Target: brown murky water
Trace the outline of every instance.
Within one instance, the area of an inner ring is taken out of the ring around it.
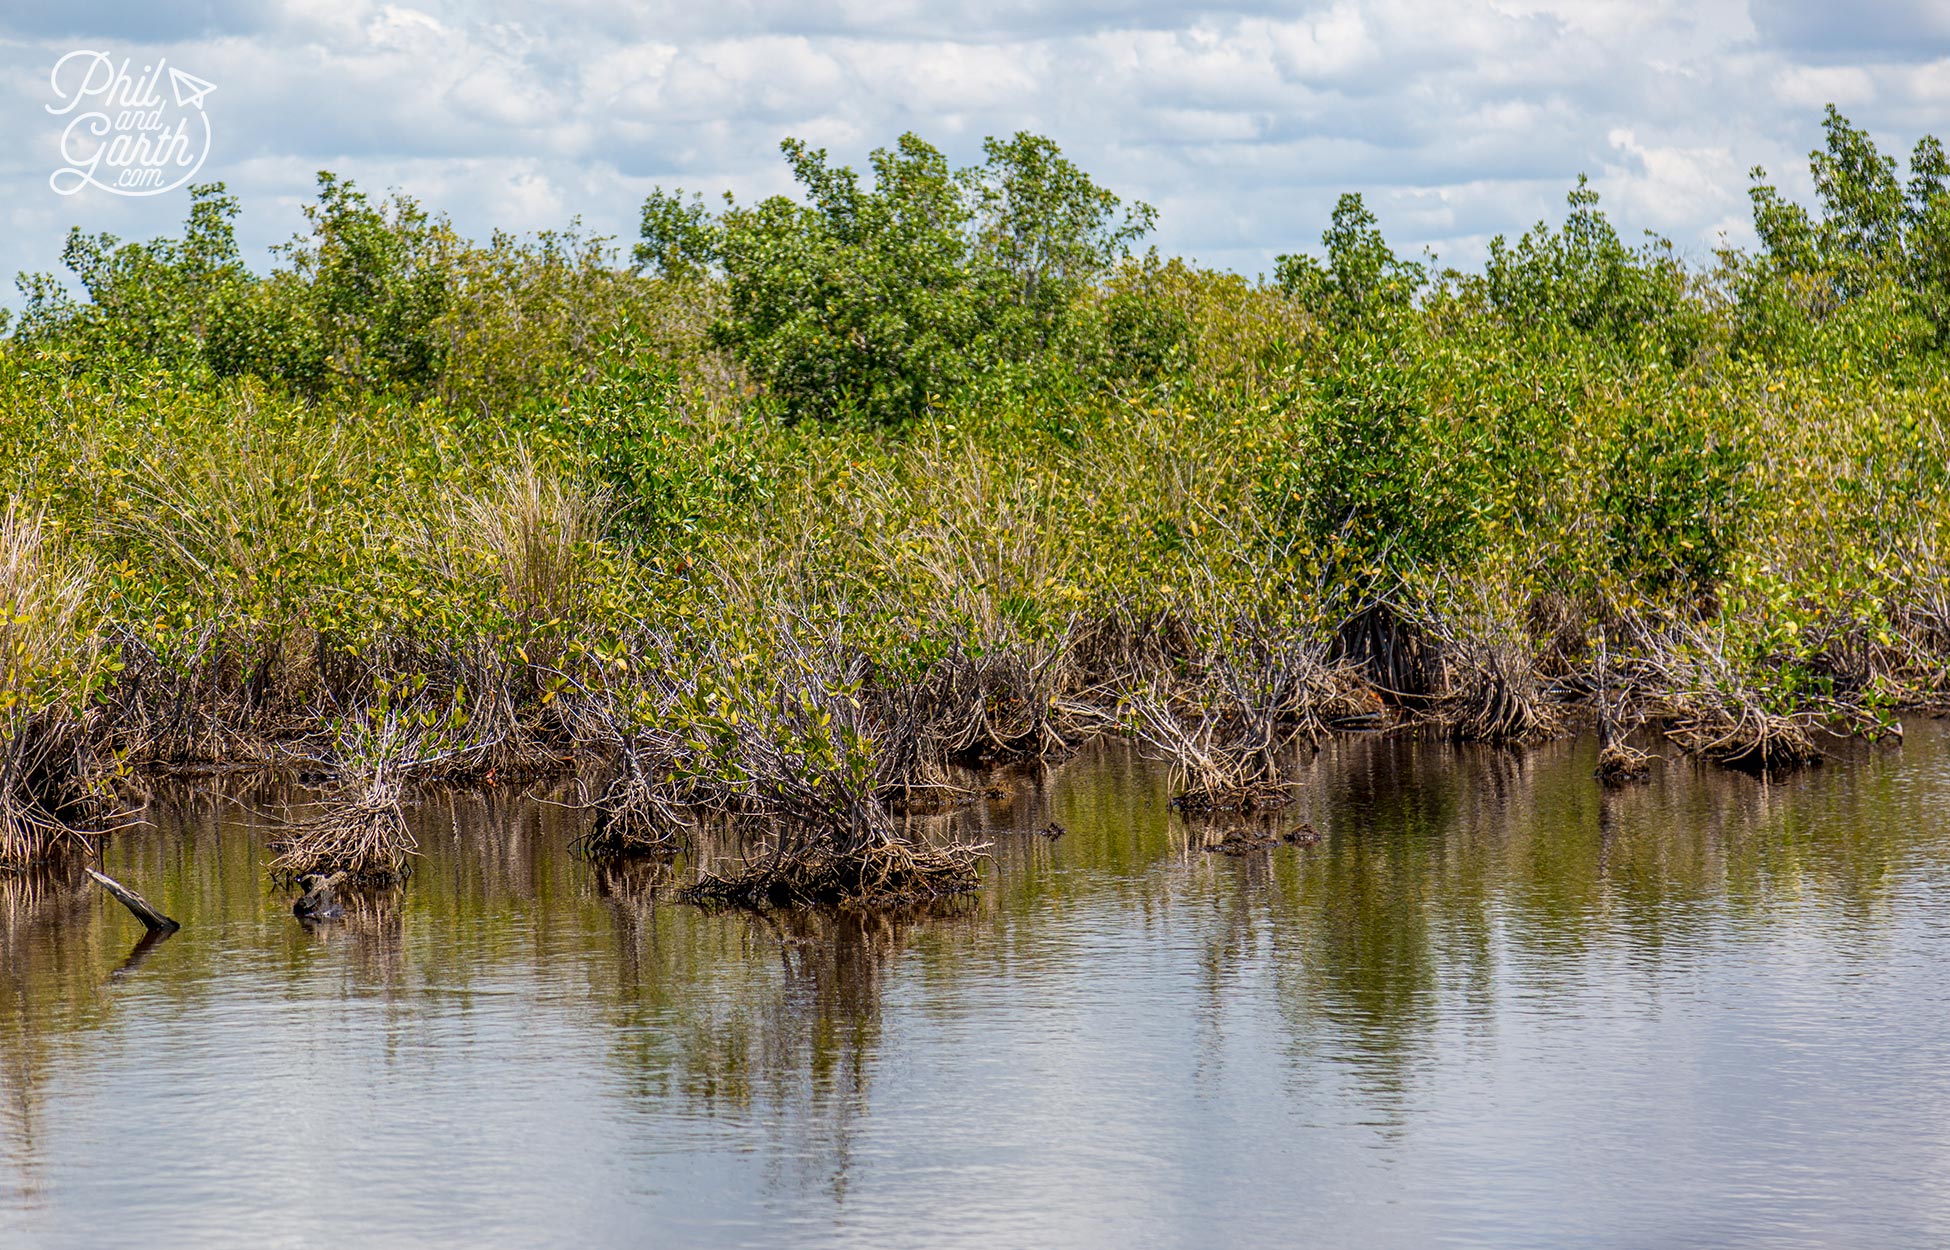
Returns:
[[[1221,1246],[1925,1246],[1950,1244],[1950,733],[1918,722],[1901,751],[1859,748],[1813,772],[1773,785],[1669,761],[1646,787],[1603,794],[1587,742],[1516,755],[1373,737],[1330,745],[1283,827],[1308,819],[1327,835],[1318,846],[1216,856],[1166,806],[1163,774],[1117,747],[1087,753],[1005,803],[962,817],[995,843],[981,896],[941,916],[890,918],[715,915],[656,900],[647,874],[602,874],[570,855],[575,813],[533,802],[438,798],[419,810],[424,860],[399,897],[313,934],[265,884],[263,832],[235,803],[181,800],[111,846],[107,866],[186,923],[181,934],[138,952],[134,921],[99,893],[0,885],[0,1243],[9,1246]],[[1032,831],[1055,817],[1070,831],[1054,842]]]

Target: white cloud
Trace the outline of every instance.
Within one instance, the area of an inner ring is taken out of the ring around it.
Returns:
[[[1376,65],[1382,54],[1358,8],[1343,1],[1323,14],[1294,21],[1271,24],[1267,32],[1277,63],[1285,75],[1303,82],[1336,81]]]
[[[68,223],[144,236],[176,229],[184,193],[138,202],[48,192],[54,130],[43,113],[47,68],[66,48],[102,45],[162,56],[219,84],[210,108],[218,141],[207,170],[244,198],[243,238],[255,248],[290,235],[317,169],[330,167],[375,189],[398,184],[473,233],[555,225],[578,213],[595,229],[628,236],[644,193],[656,183],[752,197],[790,188],[776,145],[796,134],[853,164],[908,129],[935,140],[959,162],[977,159],[983,135],[1040,130],[1118,192],[1160,206],[1160,247],[1255,273],[1275,254],[1315,245],[1337,193],[1362,190],[1401,251],[1433,247],[1450,263],[1475,263],[1487,238],[1561,213],[1564,188],[1588,171],[1624,233],[1656,228],[1696,254],[1745,224],[1745,169],[1762,163],[1792,192],[1830,99],[1898,152],[1950,110],[1950,27],[1928,0],[1873,0],[1853,25],[1814,0],[1234,0],[1198,8],[1088,0],[1053,5],[1017,0],[724,0],[716,5],[578,0],[547,7],[511,0],[281,0],[273,4],[159,2],[133,20],[120,5],[87,0],[0,20],[0,174],[10,195],[0,268],[52,268]]]
[[[1783,68],[1776,81],[1776,92],[1781,102],[1797,110],[1819,110],[1830,101],[1847,110],[1872,102],[1876,96],[1876,76],[1865,67],[1851,66],[1822,67],[1791,65]]]
[[[1743,164],[1725,147],[1646,146],[1630,128],[1619,128],[1607,136],[1620,159],[1606,165],[1602,181],[1611,189],[1606,210],[1617,221],[1627,222],[1668,235],[1692,235],[1684,241],[1697,249],[1711,242],[1714,236],[1724,234],[1739,242],[1752,241],[1746,218],[1739,213],[1745,199],[1747,165]]]

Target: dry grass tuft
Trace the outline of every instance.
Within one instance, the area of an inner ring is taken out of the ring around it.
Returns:
[[[491,490],[462,502],[453,515],[450,530],[491,561],[499,577],[502,603],[519,626],[529,629],[553,623],[574,621],[586,607],[599,578],[596,560],[607,524],[606,500],[538,467],[525,447],[495,478]]]

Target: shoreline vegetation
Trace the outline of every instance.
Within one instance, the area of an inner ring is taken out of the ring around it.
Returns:
[[[242,265],[223,187],[197,187],[182,237],[137,244],[74,232],[63,255],[81,292],[32,274],[0,355],[7,494],[0,534],[0,868],[90,855],[150,779],[220,767],[316,776],[334,796],[276,838],[273,877],[395,882],[412,869],[404,805],[425,788],[579,779],[593,858],[670,855],[708,824],[744,833],[745,858],[699,867],[680,892],[698,902],[761,905],[919,901],[973,888],[982,848],[916,842],[900,818],[974,800],[988,765],[1054,760],[1096,734],[1120,733],[1175,764],[1187,815],[1276,810],[1291,795],[1294,755],[1330,733],[1398,728],[1514,747],[1596,725],[1606,785],[1642,777],[1654,737],[1722,765],[1767,773],[1819,760],[1819,734],[1900,735],[1896,715],[1950,692],[1950,164],[1936,139],[1918,142],[1904,171],[1831,107],[1811,166],[1816,203],[1796,205],[1753,171],[1756,248],[1690,264],[1667,242],[1626,243],[1579,178],[1563,221],[1494,242],[1482,273],[1397,256],[1358,196],[1342,196],[1316,255],[1286,256],[1259,281],[1140,250],[1154,215],[1107,192],[1037,136],[994,141],[963,171],[911,135],[856,173],[793,141],[783,147],[803,196],[744,205],[653,193],[631,256],[582,230],[473,243],[404,195],[377,200],[330,174],[268,275]]]

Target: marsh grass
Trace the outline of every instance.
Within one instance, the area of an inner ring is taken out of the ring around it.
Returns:
[[[101,647],[92,619],[93,570],[56,549],[45,516],[14,497],[0,511],[0,709],[32,708],[57,694],[61,677],[86,673]]]
[[[442,530],[491,566],[499,601],[519,637],[537,650],[530,656],[537,664],[554,662],[560,645],[550,635],[565,625],[582,625],[604,580],[603,545],[609,522],[605,498],[538,466],[528,447],[518,447],[511,462],[495,471],[486,490],[455,505]]]

